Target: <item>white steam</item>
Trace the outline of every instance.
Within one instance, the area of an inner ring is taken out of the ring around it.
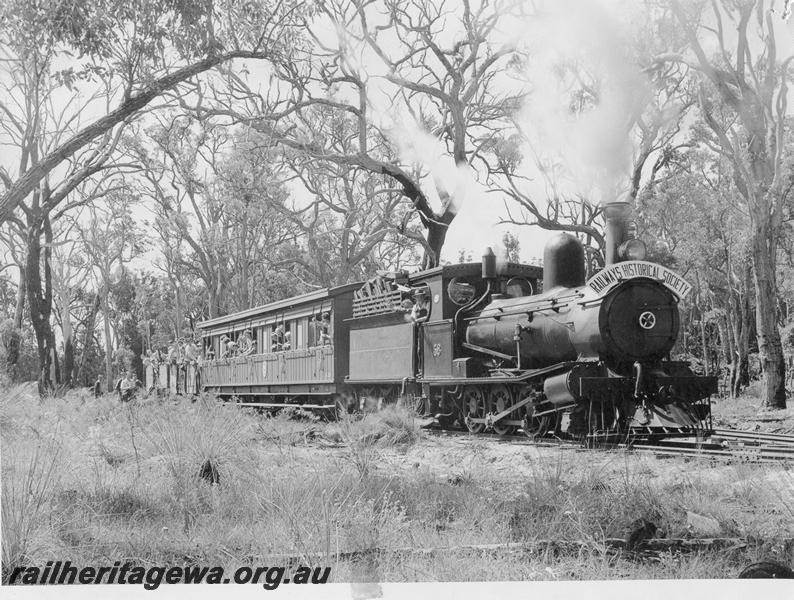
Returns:
[[[544,13],[529,22],[526,33],[530,56],[526,73],[531,90],[517,121],[523,135],[526,139],[536,162],[554,180],[554,186],[597,202],[612,200],[628,187],[632,158],[631,125],[648,100],[648,79],[633,62],[629,39],[631,20],[641,16],[626,2],[613,2],[611,7],[591,0],[558,0],[546,4]],[[553,167],[564,171],[566,182],[550,174]]]

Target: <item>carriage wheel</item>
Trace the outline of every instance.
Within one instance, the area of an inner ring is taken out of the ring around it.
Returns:
[[[486,407],[485,404],[485,398],[481,389],[476,387],[468,387],[464,390],[463,397],[463,411],[465,416],[472,418],[484,418]],[[475,433],[481,433],[485,427],[484,423],[471,423],[467,421],[466,424],[470,432]]]
[[[489,397],[489,411],[495,415],[508,409],[513,403],[512,393],[506,385],[502,384],[493,387],[490,392]],[[508,435],[514,433],[516,427],[504,424],[500,421],[495,423],[493,426],[494,431],[499,435]],[[508,418],[513,415],[509,415],[505,418]]]

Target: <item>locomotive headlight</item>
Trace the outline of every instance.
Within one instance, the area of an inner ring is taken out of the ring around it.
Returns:
[[[630,239],[621,244],[618,249],[618,254],[621,260],[645,260],[647,253],[647,249],[645,243],[638,239]]]

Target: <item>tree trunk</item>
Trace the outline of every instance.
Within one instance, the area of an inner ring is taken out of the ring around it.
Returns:
[[[774,264],[769,245],[773,235],[765,223],[757,223],[754,228],[753,241],[753,254],[754,280],[756,295],[756,322],[760,359],[763,372],[763,403],[767,408],[782,409],[786,408],[785,385],[785,364],[780,334],[777,324],[776,311],[777,304],[776,299]]]
[[[37,339],[38,363],[39,369],[38,388],[41,395],[54,390],[58,382],[58,367],[54,333],[50,322],[52,307],[52,284],[50,267],[52,235],[47,216],[38,214],[32,217],[29,223],[27,238],[26,285],[31,322]],[[44,232],[46,244],[42,255],[41,236]],[[42,266],[44,273],[44,286],[42,289]]]
[[[731,374],[733,364],[731,350],[732,343],[731,340],[732,335],[728,323],[728,318],[727,313],[724,315],[719,315],[716,321],[720,343],[720,359],[728,371],[727,381],[724,376],[722,382],[729,391],[730,389]],[[722,374],[721,364],[717,372],[718,376]]]
[[[741,326],[737,345],[738,361],[737,394],[742,388],[746,388],[750,383],[749,366],[749,343],[751,327],[751,319],[753,315],[752,307],[750,303],[750,289],[752,286],[752,271],[750,258],[748,256],[744,266],[743,280],[744,284],[744,292],[739,298],[740,320]]]
[[[10,333],[11,338],[7,343],[6,363],[5,368],[8,375],[12,382],[16,382],[18,378],[18,371],[17,367],[23,344],[22,325],[27,289],[25,277],[26,270],[24,265],[19,265],[20,274],[19,279],[13,323],[14,330]]]
[[[751,326],[750,320],[752,315],[749,296],[749,291],[752,285],[752,252],[749,248],[744,260],[741,274],[736,278],[741,282],[736,290],[729,289],[728,293],[729,315],[729,324],[732,344],[731,345],[731,395],[734,399],[749,383],[749,338]],[[732,279],[734,271],[729,258],[728,276]]]
[[[61,318],[61,326],[63,338],[63,381],[69,387],[73,387],[75,382],[74,377],[74,355],[73,332],[70,311],[70,292],[61,281],[56,287],[57,291],[58,306]]]
[[[454,213],[448,213],[450,216],[447,223],[439,221],[429,221],[426,223],[427,229],[427,246],[423,260],[423,269],[429,269],[440,265],[440,256],[447,234],[449,225],[455,216]]]
[[[709,375],[709,354],[706,339],[705,314],[703,295],[700,279],[699,272],[696,271],[697,294],[695,298],[695,304],[698,312],[699,318],[700,333],[702,350],[703,370],[703,375]]]
[[[63,374],[64,383],[70,388],[74,386],[75,382],[74,377],[75,362],[74,361],[74,349],[73,338],[71,330],[68,332],[68,337],[64,327],[64,347],[63,351],[64,355]]]
[[[26,269],[24,264],[19,266],[20,273],[19,276],[19,280],[14,317],[14,328],[18,330],[22,328],[27,288],[26,283]]]
[[[87,319],[84,337],[84,342],[82,346],[82,353],[78,370],[74,381],[84,386],[88,386],[94,383],[84,379],[85,368],[90,351],[94,341],[94,332],[96,325],[96,320],[101,304],[101,297],[99,293],[96,293],[90,312]]]
[[[104,326],[105,348],[106,390],[111,391],[114,383],[113,379],[112,364],[112,350],[109,301],[109,287],[106,282],[103,288],[103,316]]]
[[[239,244],[239,252],[241,272],[240,287],[242,299],[241,304],[237,310],[244,310],[251,307],[249,299],[249,258],[247,249],[248,245],[248,212],[250,199],[246,193],[244,200],[244,205],[243,224]]]
[[[178,283],[175,283],[175,310],[176,314],[175,325],[175,339],[177,340],[181,337],[182,315],[180,292],[180,287]]]

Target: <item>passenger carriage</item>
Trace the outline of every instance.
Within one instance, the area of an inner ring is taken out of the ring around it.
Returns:
[[[204,390],[214,390],[219,396],[267,407],[275,407],[296,403],[315,409],[333,408],[337,399],[344,396],[344,380],[348,373],[349,342],[347,321],[352,315],[353,293],[361,284],[352,284],[324,289],[233,314],[208,320],[199,324],[204,347],[204,356],[213,357],[204,361],[201,370],[201,385]],[[245,330],[251,330],[253,349],[248,355],[225,356],[225,339],[235,344]],[[289,340],[289,347],[285,347],[285,340]]]

